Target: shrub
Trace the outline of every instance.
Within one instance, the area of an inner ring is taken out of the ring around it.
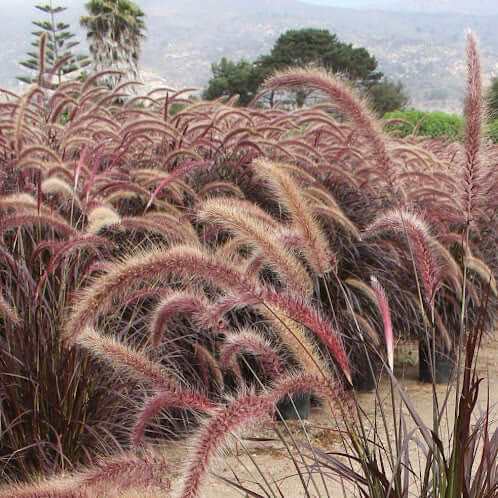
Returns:
[[[418,136],[422,136],[434,138],[439,137],[447,137],[450,141],[461,140],[464,127],[464,121],[462,117],[454,114],[450,115],[442,112],[427,112],[415,110],[409,110],[407,111],[397,111],[386,113],[383,118],[386,121],[387,131],[397,136],[405,137],[414,133]],[[392,125],[389,120],[393,120]]]
[[[361,415],[343,392],[359,373],[392,363],[394,341],[412,336],[455,355],[474,322],[480,332],[492,314],[496,292],[496,272],[488,258],[497,217],[496,171],[486,157],[497,152],[483,147],[478,65],[474,44],[470,39],[469,101],[463,145],[434,140],[409,141],[386,136],[362,99],[332,75],[317,69],[286,70],[267,79],[267,90],[307,88],[324,93],[345,119],[339,123],[319,107],[290,112],[280,109],[236,108],[232,102],[194,102],[171,116],[167,111],[180,94],[169,97],[164,89],[117,106],[115,91],[93,85],[99,76],[61,86],[52,94],[36,86],[0,105],[5,130],[0,137],[0,159],[7,174],[2,177],[3,293],[0,308],[12,343],[29,341],[34,328],[14,329],[26,313],[29,325],[46,314],[51,357],[86,350],[118,374],[109,378],[84,372],[97,391],[108,388],[117,377],[128,386],[117,395],[128,395],[136,408],[123,411],[122,420],[129,428],[125,445],[147,445],[160,438],[197,434],[184,483],[184,496],[196,496],[217,447],[255,421],[270,420],[279,397],[315,390],[346,423],[351,445],[363,472],[361,481],[374,496],[386,496],[388,485],[357,425]],[[93,408],[87,401],[92,393],[86,387],[78,401],[86,408],[119,414],[111,396]],[[437,443],[405,402],[432,454],[439,458]],[[79,358],[64,368],[64,379],[77,379],[83,368]],[[24,426],[15,419],[1,438],[25,435]],[[65,450],[43,454],[49,468],[57,467]],[[18,376],[19,351],[3,373],[6,378]],[[75,431],[72,419],[55,432],[66,437]],[[45,391],[58,403],[53,384],[46,384]],[[476,383],[467,378],[465,396],[474,391]],[[2,382],[1,398],[15,399]],[[9,443],[7,461],[20,450]],[[400,437],[395,448],[401,453],[405,441]],[[35,396],[23,385],[24,397]],[[469,424],[459,421],[458,434]],[[441,476],[429,474],[437,486]],[[38,442],[26,449],[37,452]],[[93,430],[108,428],[97,422]],[[58,120],[67,111],[67,123]],[[402,394],[393,377],[393,389]],[[402,484],[395,482],[399,497]]]

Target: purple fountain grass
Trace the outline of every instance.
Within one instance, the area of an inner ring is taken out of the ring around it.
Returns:
[[[318,395],[329,402],[331,409],[343,410],[346,397],[339,383],[332,384],[322,377],[306,374],[298,374],[279,378],[271,389],[258,395],[251,391],[242,393],[228,402],[228,406],[222,405],[212,412],[212,416],[201,427],[193,443],[191,454],[186,470],[179,498],[195,498],[200,496],[202,480],[212,464],[212,459],[229,440],[230,435],[239,435],[259,423],[270,421],[275,411],[276,403],[284,396],[313,391]]]
[[[248,352],[257,356],[261,363],[265,374],[271,379],[275,379],[279,377],[283,370],[283,362],[280,353],[270,341],[258,333],[249,329],[244,329],[227,336],[220,350],[220,365],[223,370],[229,370],[236,361],[236,356],[244,352]]]
[[[131,441],[133,446],[137,447],[143,438],[146,427],[155,416],[162,410],[173,407],[198,411],[209,414],[215,409],[217,405],[205,397],[194,392],[185,389],[179,392],[174,392],[170,390],[159,392],[145,402],[138,415],[132,430]]]
[[[95,488],[95,495],[100,490],[107,488],[118,490],[122,490],[145,487],[152,487],[163,492],[170,490],[170,482],[166,475],[171,470],[164,456],[146,452],[140,456],[132,456],[128,455],[103,459],[97,465],[77,474],[74,479],[75,485],[90,488]]]
[[[99,461],[95,465],[70,476],[62,477],[57,479],[43,480],[34,483],[8,487],[4,489],[0,488],[0,498],[94,498],[108,496],[110,491],[118,491],[125,494],[129,490],[139,490],[144,493],[148,490],[152,490],[158,493],[168,492],[171,488],[170,480],[164,476],[170,469],[164,457],[147,452],[140,457],[128,455],[108,457]]]
[[[222,405],[214,411],[212,415],[201,427],[192,445],[192,450],[187,464],[179,498],[196,498],[200,495],[202,480],[211,465],[213,458],[223,445],[227,443],[231,434],[239,434],[258,423],[271,420],[271,413],[273,409],[273,400],[266,396],[259,396],[249,391],[230,401],[227,406]]]
[[[266,394],[275,404],[286,395],[301,394],[312,392],[328,403],[330,411],[341,413],[346,416],[349,422],[355,422],[357,418],[355,407],[350,395],[344,390],[341,383],[332,381],[321,376],[314,375],[306,372],[299,372],[289,374],[285,376],[281,376],[273,383],[272,389]]]
[[[317,309],[302,299],[288,294],[269,290],[263,294],[264,302],[276,307],[298,324],[305,326],[315,334],[327,347],[337,362],[346,378],[351,384],[351,375],[347,357],[338,332],[331,326],[330,321],[324,318]]]
[[[63,219],[55,215],[47,215],[21,214],[23,215],[11,216],[2,219],[0,225],[0,230],[2,233],[8,230],[21,227],[26,227],[26,228],[39,225],[43,226],[47,226],[59,233],[66,236],[73,236],[79,233]]]
[[[151,343],[155,348],[159,345],[165,329],[169,320],[176,315],[184,313],[198,315],[202,315],[208,310],[208,302],[206,298],[199,293],[195,294],[184,291],[177,291],[169,294],[162,299],[157,306],[152,314],[150,327],[151,335]]]
[[[195,155],[197,160],[193,162],[182,165],[171,172],[164,178],[154,191],[150,197],[145,208],[145,212],[150,207],[161,190],[172,182],[185,175],[197,169],[208,167],[210,162],[201,160],[203,159],[192,151],[186,150],[178,150],[168,155],[164,162],[166,163],[174,157],[180,154],[184,154]]]
[[[298,185],[287,172],[276,163],[271,162],[261,159],[253,161],[253,167],[259,177],[265,179],[271,186],[271,190],[289,213],[293,224],[302,241],[304,252],[310,265],[318,276],[322,276],[330,270],[332,263],[336,264],[335,256],[333,255],[328,242],[322,230],[312,212]]]
[[[223,390],[224,386],[224,381],[220,366],[213,353],[207,348],[201,344],[195,342],[193,346],[194,347],[195,355],[200,365],[202,370],[206,372],[206,379],[204,380],[204,384],[207,388],[210,384],[208,376],[208,371],[211,375],[211,377],[219,391]]]
[[[114,299],[119,296],[122,300],[138,286],[150,282],[158,283],[175,275],[180,275],[186,278],[197,277],[213,283],[223,289],[235,289],[247,295],[252,296],[260,294],[255,283],[250,281],[234,266],[227,262],[218,261],[215,257],[206,251],[196,247],[180,245],[168,249],[162,248],[154,249],[142,254],[138,254],[113,265],[111,270],[95,279],[92,285],[85,289],[79,297],[65,326],[65,332],[69,341],[73,340],[100,313],[108,311],[111,307]]]
[[[264,85],[267,90],[275,90],[281,88],[299,88],[306,87],[321,91],[331,98],[333,103],[351,119],[355,126],[358,133],[365,137],[378,164],[378,169],[387,185],[392,188],[394,183],[394,166],[383,137],[376,120],[366,103],[356,96],[345,82],[338,79],[332,74],[324,70],[311,68],[292,68],[276,73],[265,81]]]
[[[5,319],[9,320],[13,325],[17,326],[21,325],[22,320],[21,319],[18,312],[15,307],[8,303],[0,291],[0,315]]]
[[[378,236],[382,232],[390,230],[406,236],[412,249],[416,267],[419,273],[427,302],[432,305],[439,285],[441,281],[441,265],[439,255],[427,225],[421,217],[406,209],[400,210],[396,209],[381,214],[367,227],[363,233],[364,237]]]
[[[482,163],[483,161],[481,148],[482,140],[482,128],[484,120],[484,103],[481,84],[481,69],[477,43],[472,33],[470,31],[467,36],[467,92],[465,102],[465,115],[466,119],[465,138],[465,148],[466,158],[463,168],[461,181],[463,189],[462,207],[467,224],[473,223],[476,210],[479,206],[481,201],[480,194],[482,193],[484,180],[481,176]]]
[[[388,300],[385,291],[375,276],[371,276],[371,285],[375,292],[377,299],[378,305],[380,309],[384,326],[384,333],[386,344],[388,365],[392,371],[394,368],[394,348],[393,331]]]
[[[287,285],[300,295],[307,296],[311,294],[313,286],[309,275],[303,265],[292,253],[289,249],[282,245],[275,235],[271,225],[266,223],[261,219],[249,218],[243,204],[238,206],[233,198],[226,202],[224,198],[215,198],[203,202],[197,216],[200,220],[218,224],[242,237],[247,244],[261,251],[267,262],[283,279]]]
[[[177,383],[174,379],[176,375],[150,360],[144,353],[137,351],[114,339],[100,335],[93,328],[87,327],[80,332],[76,338],[76,343],[91,351],[96,355],[110,362],[117,370],[124,370],[125,374],[130,375],[140,382],[147,382],[159,389],[167,389],[173,391],[179,388]]]

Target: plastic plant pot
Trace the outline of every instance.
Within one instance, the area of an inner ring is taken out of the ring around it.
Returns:
[[[450,353],[436,349],[435,354],[435,370],[434,381],[437,383],[446,383],[450,381],[456,363],[454,356]],[[433,378],[431,366],[433,360],[432,347],[429,347],[426,340],[419,340],[419,380],[423,382],[433,383]]]
[[[277,403],[278,412],[277,410],[277,420],[289,420],[306,419],[309,417],[311,405],[311,393],[304,393],[292,395],[292,399],[287,395]]]

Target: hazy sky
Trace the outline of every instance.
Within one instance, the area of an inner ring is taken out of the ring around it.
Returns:
[[[305,2],[342,7],[355,7],[372,4],[388,3],[388,0],[300,0]],[[0,4],[4,6],[17,7],[24,7],[28,8],[33,6],[36,3],[44,4],[46,0],[0,0]],[[68,6],[66,7],[82,6],[88,0],[54,0],[53,4]],[[136,0],[139,5],[141,0]]]
[[[385,3],[389,3],[388,1],[372,0],[301,0],[308,3],[312,3],[325,5],[337,7],[357,7],[369,5],[374,4]]]

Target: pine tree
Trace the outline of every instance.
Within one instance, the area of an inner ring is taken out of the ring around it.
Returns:
[[[74,55],[72,49],[80,43],[74,39],[76,36],[67,29],[71,26],[64,22],[56,21],[56,16],[67,9],[66,7],[53,5],[51,0],[49,0],[49,3],[44,5],[35,5],[35,8],[43,12],[49,16],[49,20],[37,21],[31,22],[39,29],[32,32],[35,38],[31,45],[36,48],[39,48],[42,34],[46,33],[47,38],[45,50],[45,57],[43,73],[44,80],[55,86],[59,85],[65,79],[78,76],[82,69],[91,63],[89,59],[86,55]],[[19,64],[34,72],[38,75],[40,68],[40,62],[37,50],[27,52],[28,58]],[[37,76],[18,76],[17,79],[26,83],[31,83],[37,80]]]

